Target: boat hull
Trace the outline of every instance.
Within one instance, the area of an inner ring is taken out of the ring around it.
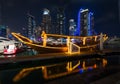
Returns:
[[[43,47],[42,45],[38,45],[29,43],[24,43],[27,45],[38,52],[43,53],[47,53],[60,52],[67,52],[68,51],[67,47],[48,47],[50,46]]]

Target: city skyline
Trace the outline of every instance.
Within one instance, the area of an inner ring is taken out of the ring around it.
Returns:
[[[54,15],[56,8],[61,6],[65,7],[66,23],[70,24],[69,23],[69,19],[75,19],[75,22],[77,22],[77,18],[78,14],[80,8],[86,8],[90,9],[90,11],[94,12],[95,22],[95,28],[94,28],[98,33],[101,32],[106,33],[112,35],[120,35],[118,29],[119,31],[119,13],[117,0],[111,1],[113,0],[108,0],[104,1],[104,0],[99,1],[91,0],[92,1],[86,0],[80,0],[82,1],[74,0],[54,0],[50,1],[48,0],[40,1],[36,1],[30,0],[32,1],[24,0],[19,1],[13,0],[0,0],[2,8],[1,12],[2,16],[2,22],[5,26],[6,25],[11,28],[12,32],[14,29],[14,31],[21,30],[24,26],[26,29],[27,25],[27,13],[28,11],[34,16],[37,23],[37,25],[41,24],[42,17],[42,13],[44,8],[48,8],[51,12],[52,20],[54,20],[54,18],[52,18],[57,16],[54,16]]]

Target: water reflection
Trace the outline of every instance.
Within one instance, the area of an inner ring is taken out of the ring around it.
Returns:
[[[32,72],[36,70],[40,70],[42,71],[42,75],[41,75],[43,78],[49,80],[47,79],[52,79],[60,77],[70,75],[68,74],[79,73],[81,74],[84,73],[91,71],[95,69],[99,69],[104,68],[107,64],[107,60],[103,58],[95,58],[93,59],[85,59],[73,61],[71,61],[63,63],[55,64],[44,66],[39,66],[35,67],[27,68],[22,69],[21,71],[14,75],[14,77],[12,79],[13,83],[15,83],[21,81],[23,80],[21,79],[28,77]]]
[[[44,66],[39,66],[28,68],[21,69],[21,68],[19,69],[7,70],[0,72],[0,83],[3,84],[16,84],[14,83],[21,84],[31,84],[31,81],[35,81],[35,84],[42,84],[48,80],[61,78],[65,76],[65,77],[75,73],[75,74],[79,74],[80,76],[84,74],[88,74],[89,75],[92,71],[92,74],[96,74],[103,72],[108,73],[106,74],[110,73],[115,72],[120,70],[120,69],[117,68],[120,68],[115,66],[120,64],[120,57],[118,56],[107,56],[104,58],[93,58],[87,59],[89,58],[84,59],[80,59],[72,61],[65,62],[61,63],[57,63],[51,64]],[[36,52],[31,50],[27,50],[27,52],[20,53],[16,55],[12,55],[14,57],[19,56],[33,56],[39,53]],[[104,76],[105,76],[105,74],[101,74]],[[8,56],[12,56],[10,55],[8,55]],[[90,77],[89,79],[91,80]],[[94,78],[96,78],[95,76]],[[94,72],[95,71],[97,72]],[[98,75],[97,76],[98,78]]]

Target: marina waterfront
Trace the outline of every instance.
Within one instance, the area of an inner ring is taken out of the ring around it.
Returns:
[[[120,35],[119,30],[120,16],[120,0],[90,0],[92,1],[86,0],[51,0],[53,1],[47,0],[0,0],[0,84],[120,84]]]
[[[118,55],[116,55],[110,56],[109,55],[104,57],[100,57],[96,56],[95,58],[86,58],[82,59],[80,58],[76,60],[70,61],[64,61],[59,63],[55,62],[51,64],[45,65],[41,66],[42,64],[40,66],[25,68],[21,68],[2,70],[0,72],[0,84],[67,84],[65,83],[74,84],[89,84],[97,80],[99,80],[103,78],[119,72],[120,70],[120,56]],[[27,51],[20,53],[16,54],[15,57],[11,55],[11,57],[9,56],[7,56],[4,58],[7,59],[6,57],[7,57],[12,58],[10,59],[20,56],[18,57],[29,56],[33,56],[33,57],[40,54],[35,51],[31,49],[28,49]],[[119,81],[116,77],[116,81],[114,83],[110,83],[113,84],[116,82],[116,83]],[[70,69],[70,65],[72,62],[72,66]],[[3,57],[5,56],[0,55]],[[114,78],[113,80],[115,80]]]

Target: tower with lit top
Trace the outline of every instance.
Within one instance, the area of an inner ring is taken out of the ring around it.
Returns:
[[[45,8],[43,11],[42,20],[41,26],[43,31],[45,31],[47,33],[52,33],[52,27],[51,20],[50,11],[49,10]]]
[[[93,13],[88,11],[90,10],[88,9],[80,9],[78,15],[78,19],[77,30],[76,35],[81,36],[89,36],[93,35],[94,21]]]

